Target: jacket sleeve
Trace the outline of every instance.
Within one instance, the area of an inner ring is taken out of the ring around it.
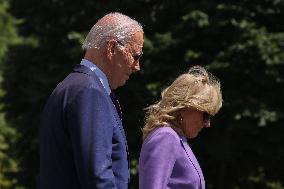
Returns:
[[[164,189],[166,188],[176,160],[176,148],[178,144],[175,137],[172,133],[166,132],[160,132],[158,133],[153,133],[153,136],[144,142],[141,152],[140,156],[139,165],[139,189]]]
[[[70,137],[75,165],[80,183],[81,188],[89,189],[93,188],[100,189],[115,189],[117,188],[112,168],[112,140],[114,123],[109,105],[108,96],[101,92],[93,88],[86,88],[78,93],[72,102],[69,104],[67,122],[67,126]]]

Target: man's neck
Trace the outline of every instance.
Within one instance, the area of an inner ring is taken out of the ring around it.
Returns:
[[[106,76],[108,80],[111,89],[112,89],[111,70],[108,66],[111,64],[108,64],[106,60],[104,62],[103,57],[104,56],[100,56],[99,50],[95,49],[89,49],[85,54],[84,59],[85,59],[91,62],[97,66]]]

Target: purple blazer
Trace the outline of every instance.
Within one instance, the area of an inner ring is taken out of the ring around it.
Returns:
[[[143,144],[140,155],[139,164],[139,188],[142,189],[205,189],[205,183],[202,171],[196,158],[191,149],[187,143],[186,138],[178,135],[172,128],[168,127],[160,127],[152,132],[146,139]]]

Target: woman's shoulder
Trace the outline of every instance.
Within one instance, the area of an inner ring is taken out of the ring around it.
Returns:
[[[152,134],[151,132],[147,138],[146,138],[144,142],[146,142],[152,140],[156,138],[165,139],[175,141],[180,141],[180,136],[174,131],[175,130],[171,128],[170,125],[163,125],[159,127],[152,131]]]
[[[159,127],[153,132],[156,133],[169,133],[171,135],[177,135],[177,134],[174,130],[170,125],[166,124],[167,125],[164,125],[160,127]]]

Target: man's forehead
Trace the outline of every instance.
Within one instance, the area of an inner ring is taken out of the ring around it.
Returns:
[[[143,43],[142,45],[140,44],[133,44],[132,47],[136,49],[142,49],[143,47]]]
[[[139,50],[143,48],[144,39],[143,38],[143,33],[139,32],[140,33],[136,32],[138,33],[134,34],[128,42],[129,45],[133,48],[137,50]]]

